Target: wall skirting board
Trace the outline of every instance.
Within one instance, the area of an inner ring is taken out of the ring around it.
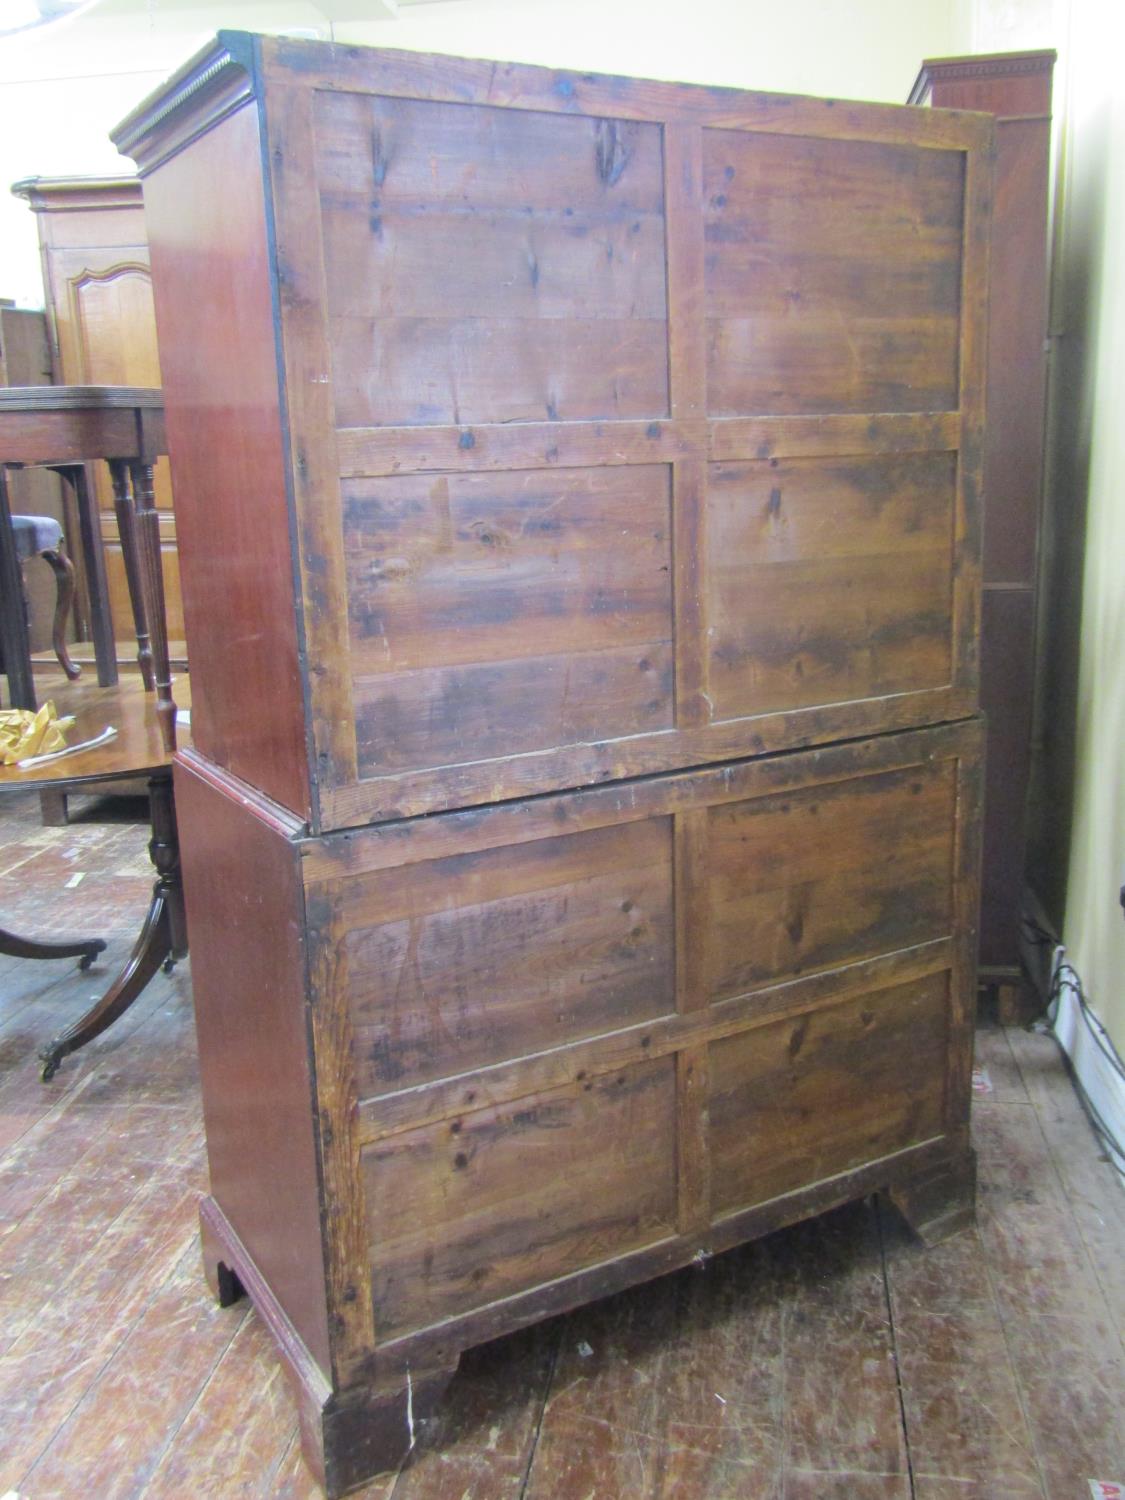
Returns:
[[[1106,1154],[1125,1178],[1125,1072],[1109,1036],[1085,997],[1080,976],[1069,960],[1064,945],[1054,940],[1035,902],[1031,901],[1023,936],[1025,964],[1045,1006],[1044,1026],[1056,1039],[1069,1062],[1072,1078]]]
[[[1108,1154],[1119,1172],[1125,1177],[1125,1153],[1121,1143],[1125,1141],[1125,1077],[1114,1066],[1112,1044],[1097,1018],[1087,1008],[1084,1015],[1077,984],[1064,971],[1057,983],[1057,995],[1049,1013],[1053,1018],[1050,1028],[1070,1061],[1074,1076],[1084,1096],[1084,1101]],[[1065,950],[1061,946],[1056,950],[1055,965],[1065,964]]]

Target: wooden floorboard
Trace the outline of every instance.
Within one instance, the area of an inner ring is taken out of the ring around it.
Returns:
[[[991,1026],[977,1033],[988,1088],[974,1102],[981,1177],[979,1226],[928,1252],[890,1211],[869,1200],[469,1353],[408,1465],[361,1490],[362,1500],[818,1500],[1088,1500],[1090,1478],[1121,1479],[1125,1468],[1125,1270],[1125,1194],[1097,1147],[1052,1040]],[[35,1053],[125,961],[152,888],[144,824],[91,822],[44,830],[36,798],[20,794],[0,802],[0,920],[16,930],[104,936],[110,946],[94,970],[0,958],[0,1489],[30,1500],[88,1495],[100,1500],[179,1500],[197,1496],[313,1500],[320,1493],[300,1458],[294,1405],[262,1325],[245,1303],[223,1310],[212,1304],[198,1264],[195,1206],[206,1179],[187,963],[159,978],[119,1025],[65,1063],[49,1086],[39,1083]]]

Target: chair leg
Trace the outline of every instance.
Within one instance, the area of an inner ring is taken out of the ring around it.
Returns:
[[[37,706],[33,679],[21,573],[11,521],[4,467],[0,463],[0,656],[8,682],[10,707],[35,710]]]
[[[68,679],[73,681],[81,675],[81,667],[74,663],[68,653],[65,637],[66,626],[73,603],[75,588],[74,569],[70,559],[61,548],[42,551],[41,555],[51,568],[56,580],[56,603],[53,622],[52,641],[54,651]]]

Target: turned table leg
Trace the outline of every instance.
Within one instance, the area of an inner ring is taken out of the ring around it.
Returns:
[[[135,496],[130,493],[132,466],[119,459],[110,459],[108,463],[112,482],[115,510],[137,645],[137,659],[146,691],[152,691],[155,685],[148,605],[151,597],[146,591],[139,555],[135,506]]]
[[[133,508],[133,523],[141,592],[151,637],[152,674],[157,698],[157,715],[165,748],[172,752],[176,746],[176,709],[171,690],[172,679],[167,633],[166,611],[158,512],[155,501],[153,464],[142,460],[130,460],[128,464],[129,479]]]

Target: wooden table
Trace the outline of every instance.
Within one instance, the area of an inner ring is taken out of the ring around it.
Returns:
[[[0,391],[0,637],[13,705],[34,708],[35,700],[19,569],[10,522],[4,470],[38,465],[59,473],[74,491],[89,595],[99,686],[112,686],[118,679],[97,506],[84,466],[93,460],[109,463],[121,543],[138,644],[138,658],[146,688],[158,692],[158,717],[171,747],[175,711],[168,678],[163,580],[160,557],[159,519],[153,491],[153,464],[167,450],[162,395],[159,389],[98,386],[11,387]],[[163,633],[164,651],[153,650],[157,633]]]
[[[152,835],[148,849],[157,874],[149,910],[132,953],[118,976],[89,1011],[40,1050],[44,1082],[52,1077],[63,1058],[102,1032],[129,1008],[161,966],[167,971],[188,952],[171,767],[172,752],[166,745],[157,702],[136,678],[114,688],[66,686],[51,694],[60,716],[74,712],[77,721],[66,737],[73,746],[96,736],[109,724],[118,730],[116,738],[96,748],[24,772],[13,766],[0,766],[0,792],[20,788],[40,791],[52,789],[82,790],[141,777],[148,781]],[[46,943],[27,940],[0,929],[0,952],[19,957],[46,958],[79,957],[85,968],[106,945],[99,939],[68,943]],[[189,731],[181,723],[180,744],[190,743]],[[191,702],[187,682],[181,687],[181,698]]]

